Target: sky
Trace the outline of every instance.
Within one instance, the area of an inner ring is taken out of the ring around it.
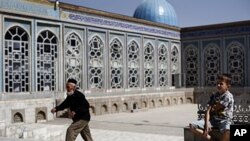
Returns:
[[[250,0],[167,0],[174,8],[178,18],[178,27],[188,27],[206,25],[233,22],[241,21],[250,20]],[[134,12],[136,8],[143,0],[59,0],[60,2],[69,3],[75,5],[87,7],[99,10],[128,16],[132,17]]]

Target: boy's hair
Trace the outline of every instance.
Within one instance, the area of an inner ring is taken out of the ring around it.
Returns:
[[[218,82],[219,81],[224,81],[229,87],[231,84],[231,75],[229,74],[219,74],[217,77]]]

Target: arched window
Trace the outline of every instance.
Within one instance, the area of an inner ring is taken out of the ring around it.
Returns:
[[[173,74],[178,73],[179,67],[179,62],[180,64],[179,57],[179,52],[176,46],[174,46],[171,51],[171,66],[172,72]]]
[[[89,88],[96,88],[100,89],[104,88],[104,54],[103,56],[104,46],[103,42],[98,36],[94,36],[89,42],[88,57],[88,62],[89,60],[88,66],[89,84]]]
[[[115,89],[122,88],[123,88],[123,48],[121,43],[118,39],[114,39],[110,44],[110,78],[111,88]]]
[[[158,78],[159,78],[158,82],[160,87],[163,87],[168,85],[168,51],[166,46],[164,45],[160,45],[158,49]]]
[[[154,47],[151,45],[153,44],[147,43],[145,47],[144,48],[144,87],[153,87],[154,85]]]
[[[65,72],[66,70],[65,75],[66,75],[65,77],[67,81],[70,78],[74,78],[76,81],[77,79],[78,85],[81,89],[82,87],[82,67],[83,56],[82,54],[82,43],[79,37],[74,33],[72,33],[66,38],[65,49]]]
[[[185,50],[184,54],[185,54],[184,62],[184,66],[186,71],[186,85],[191,87],[196,86],[198,86],[198,69],[199,71],[198,63],[199,65],[198,58],[198,50],[195,46],[192,45],[188,46]]]
[[[245,56],[244,51],[242,45],[238,42],[232,42],[227,48],[227,57],[228,71],[232,76],[232,85],[237,86],[244,86],[244,78],[245,62],[244,64],[245,60],[244,61]]]
[[[40,91],[54,91],[56,88],[56,81],[57,63],[58,45],[58,41],[56,36],[55,35],[55,34],[48,30],[42,32],[38,35],[37,42],[37,86],[37,90]]]
[[[7,31],[5,35],[4,59],[4,67],[5,79],[4,83],[6,92],[28,92],[30,89],[29,84],[30,80],[29,67],[29,37],[26,31],[24,31],[21,27],[15,26],[14,26]]]
[[[205,79],[205,86],[215,86],[216,84],[216,80],[217,76],[220,72],[220,65],[221,67],[220,60],[221,59],[220,56],[221,56],[219,51],[219,47],[217,45],[213,44],[210,44],[206,46],[204,50],[204,61]]]
[[[138,44],[134,41],[133,41],[128,44],[128,58],[127,56],[128,60],[128,87],[131,88],[136,88],[140,86],[139,83],[140,85],[140,74],[139,76],[140,70],[140,52]]]

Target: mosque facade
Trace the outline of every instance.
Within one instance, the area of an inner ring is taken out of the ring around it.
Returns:
[[[180,29],[177,25],[177,17],[172,6],[164,0],[156,0],[158,9],[148,8],[152,1],[145,1],[135,9],[134,17],[130,17],[62,3],[57,3],[44,0],[0,0],[0,7],[0,93],[0,113],[0,135],[6,135],[5,127],[18,123],[31,123],[50,120],[54,118],[49,110],[65,98],[65,83],[67,79],[72,78],[77,79],[79,90],[85,94],[91,105],[91,114],[95,115],[134,111],[177,104],[190,103],[195,101],[194,93],[200,92],[202,88],[214,86],[216,73],[227,72],[233,74],[233,83],[239,88],[247,92],[250,84],[249,67],[250,45],[250,29],[249,22],[242,22],[230,24],[188,28]],[[57,115],[63,115],[63,111]],[[164,18],[158,17],[162,14]]]
[[[230,91],[234,94],[235,98],[240,99],[239,97],[247,97],[237,103],[249,103],[249,99],[250,89],[249,90],[250,82],[249,67],[250,63],[249,59],[250,51],[250,21],[239,21],[241,22],[236,22],[219,24],[194,27],[182,28],[181,33],[182,71],[185,75],[185,86],[194,88],[194,101],[196,101],[201,98],[202,98],[201,94],[211,94],[216,84],[216,76],[221,73],[229,73],[232,77],[232,82]]]
[[[250,71],[248,66],[250,65],[249,51],[250,41],[249,35],[250,31],[250,21],[241,21],[243,22],[238,22],[205,26],[185,28],[182,29],[181,41],[182,43],[182,65],[183,71],[186,75],[186,87],[208,87],[215,86],[216,82],[216,76],[220,73],[227,73],[231,74],[232,78],[232,87],[250,87],[250,75],[246,72]]]

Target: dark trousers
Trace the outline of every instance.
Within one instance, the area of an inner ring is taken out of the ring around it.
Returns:
[[[90,131],[89,127],[88,125],[89,121],[83,120],[79,120],[77,121],[72,123],[68,128],[66,134],[66,141],[75,141],[76,138],[79,133],[80,133],[82,137],[84,140],[85,141],[93,141]]]

